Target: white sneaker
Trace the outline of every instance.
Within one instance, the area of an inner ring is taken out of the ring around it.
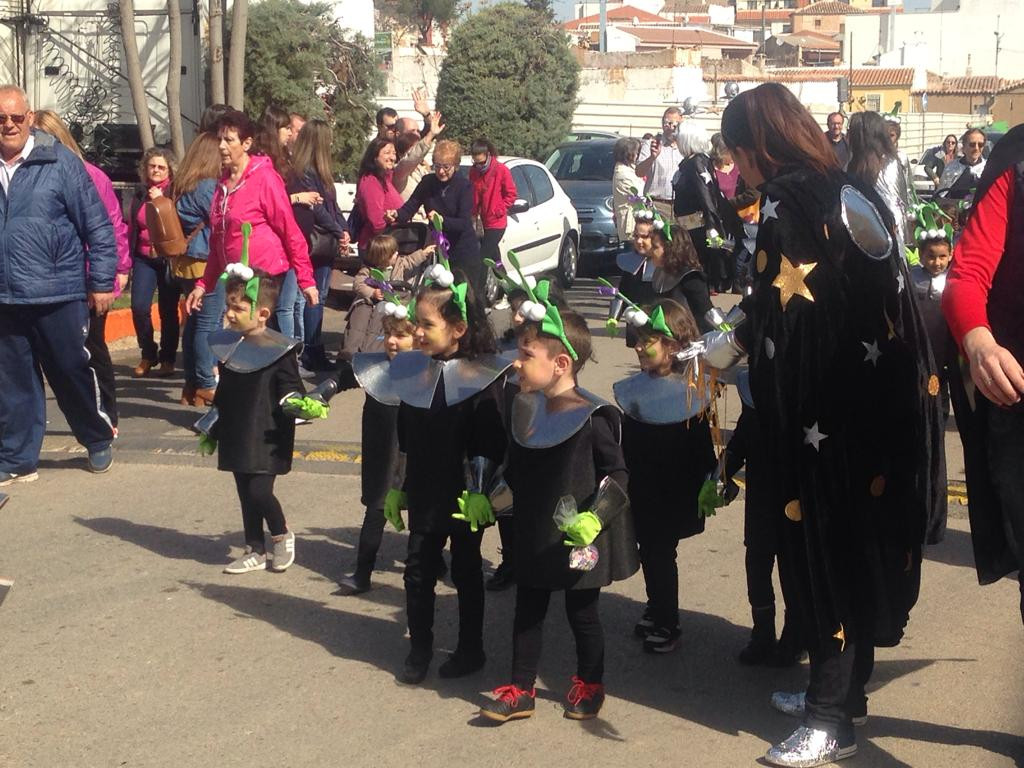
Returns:
[[[38,472],[33,471],[28,473],[22,474],[4,472],[0,472],[0,487],[6,486],[15,483],[23,483],[32,482],[38,479]]]
[[[257,553],[248,545],[242,555],[227,566],[223,572],[230,574],[240,574],[258,570],[265,570],[267,567],[267,557],[265,553]]]
[[[787,768],[812,768],[829,764],[856,754],[857,747],[855,742],[845,746],[840,746],[836,738],[825,731],[805,726],[801,726],[786,739],[773,747],[764,755],[764,760],[772,765]]]
[[[269,568],[276,572],[283,572],[294,562],[295,556],[295,534],[291,531],[289,531],[281,537],[274,537],[273,547],[273,551]]]

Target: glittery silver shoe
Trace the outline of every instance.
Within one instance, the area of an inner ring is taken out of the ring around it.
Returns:
[[[789,716],[803,718],[805,713],[806,692],[793,693],[781,691],[772,692],[770,701],[773,708]],[[851,718],[853,726],[863,726],[867,721],[867,714],[856,715]]]
[[[769,764],[789,768],[811,768],[828,764],[855,755],[857,750],[856,742],[844,747],[840,746],[836,738],[830,735],[826,731],[800,726],[787,739],[771,748],[763,757]]]

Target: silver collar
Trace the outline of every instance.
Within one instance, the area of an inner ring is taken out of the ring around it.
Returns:
[[[208,342],[211,350],[218,360],[228,369],[238,373],[249,373],[268,367],[294,348],[301,352],[301,342],[287,337],[274,330],[268,328],[261,332],[245,335],[230,329],[221,329],[210,333]]]
[[[690,385],[686,376],[680,373],[674,373],[664,376],[655,377],[641,372],[613,384],[614,399],[625,414],[636,421],[654,425],[681,423],[702,413],[710,404],[710,382],[706,378],[703,395]]]
[[[651,281],[654,289],[658,294],[664,294],[669,292],[674,289],[685,276],[697,270],[689,269],[681,273],[671,273],[659,267],[654,269]]]
[[[386,353],[358,353],[353,356],[352,366],[355,377],[360,386],[371,398],[384,405],[395,406],[399,405],[400,401],[395,384],[390,374],[390,368],[391,362]]]
[[[557,446],[575,435],[587,422],[595,411],[611,404],[581,388],[577,388],[550,400],[540,392],[519,393],[513,403],[511,425],[512,436],[518,444],[526,448],[541,449]]]
[[[642,282],[651,282],[655,269],[650,259],[635,252],[630,250],[619,254],[616,259],[616,264],[618,268],[624,272],[635,276],[640,275]]]
[[[429,357],[420,352],[412,351],[398,354],[390,363],[389,372],[396,394],[402,402],[417,408],[430,408],[439,380],[444,377],[446,405],[452,406],[466,400],[484,389],[501,376],[512,365],[512,358],[488,354],[472,359],[459,358],[443,361]]]
[[[850,185],[844,185],[840,191],[842,219],[854,244],[869,258],[880,261],[888,257],[893,244],[892,235],[885,225],[875,205],[857,189]]]

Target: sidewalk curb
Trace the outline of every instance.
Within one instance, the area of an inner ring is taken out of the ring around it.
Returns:
[[[105,341],[109,344],[135,335],[134,324],[131,307],[108,311],[105,329]],[[158,305],[154,303],[151,307],[151,318],[154,330],[158,332],[161,328]],[[186,316],[183,302],[178,302],[179,323],[184,323]]]

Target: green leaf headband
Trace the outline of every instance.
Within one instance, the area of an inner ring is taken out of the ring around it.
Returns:
[[[434,211],[430,218],[430,224],[433,229],[438,248],[437,260],[425,273],[426,286],[435,284],[442,288],[450,289],[453,295],[452,300],[459,309],[463,321],[468,323],[467,298],[468,282],[455,283],[455,278],[450,266],[447,256],[449,243],[442,231],[443,221],[442,215]]]
[[[657,306],[649,314],[622,293],[604,278],[597,278],[602,287],[598,289],[600,295],[608,297],[617,297],[628,305],[623,314],[623,320],[637,328],[648,326],[654,331],[674,340],[675,336],[669,328],[665,320],[663,307]]]
[[[385,315],[400,320],[410,319],[413,315],[414,306],[412,301],[407,305],[395,291],[386,274],[380,269],[370,268],[370,278],[365,282],[370,286],[382,290],[385,300],[382,304],[382,310]]]
[[[251,222],[243,222],[241,226],[242,242],[240,261],[227,264],[219,280],[226,282],[229,277],[236,276],[246,281],[244,292],[250,303],[250,318],[254,313],[258,300],[260,285],[260,279],[249,265],[249,244],[252,228]]]
[[[540,323],[541,332],[558,339],[575,362],[579,360],[578,354],[566,336],[563,321],[558,308],[549,301],[549,293],[550,283],[543,281],[537,285],[537,290],[531,287],[523,272],[514,251],[509,250],[506,257],[519,276],[521,285],[529,297],[520,307],[520,312],[526,320]]]
[[[503,265],[488,258],[482,260],[488,266],[499,282],[506,294],[510,293],[514,291],[524,290],[523,286],[516,280],[515,276],[508,274]],[[538,284],[532,276],[527,276],[526,280],[531,286],[536,289]]]
[[[919,242],[924,241],[944,239],[952,243],[953,235],[953,228],[949,222],[949,218],[934,201],[920,205],[917,209],[917,218],[918,224],[914,233],[915,240]]]

